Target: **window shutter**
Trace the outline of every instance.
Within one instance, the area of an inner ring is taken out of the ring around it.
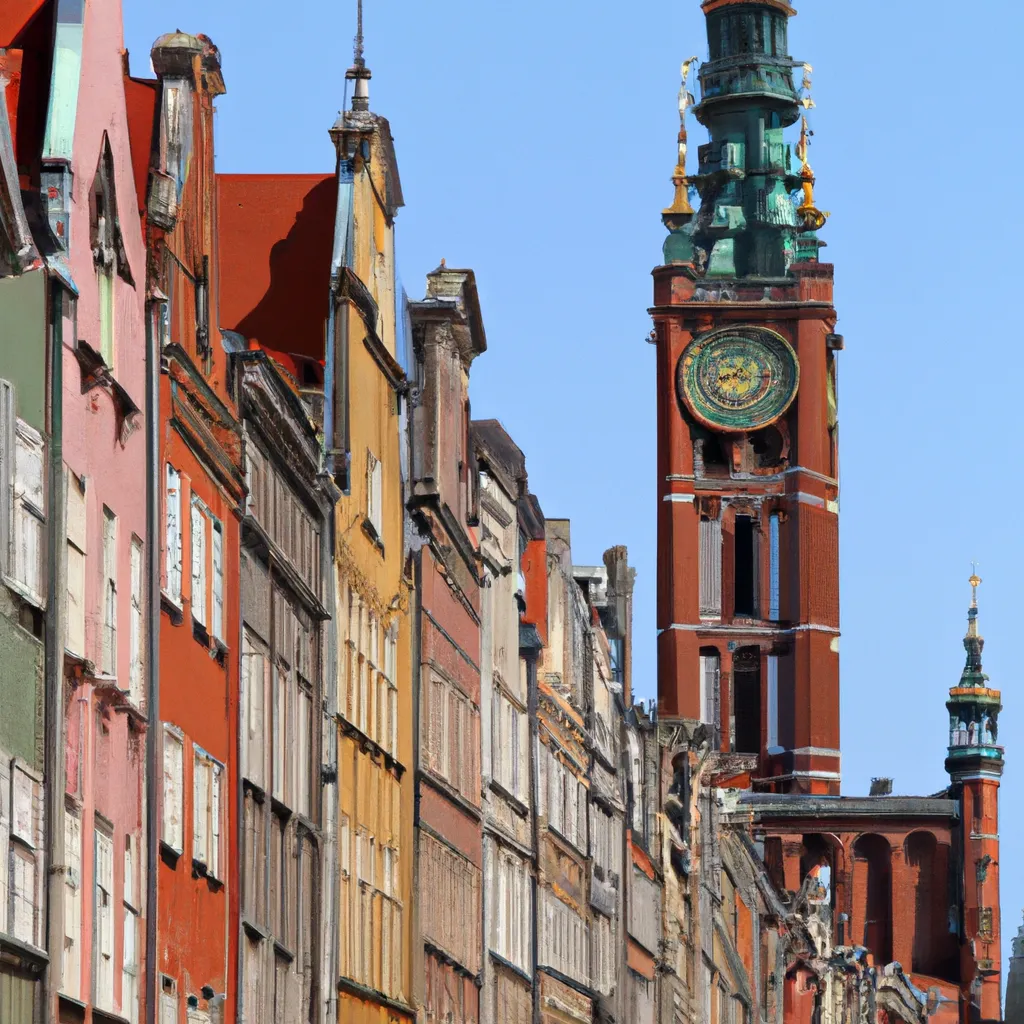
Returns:
[[[436,679],[431,682],[430,705],[429,709],[430,715],[429,749],[431,766],[437,773],[443,773],[444,765],[443,756],[445,747],[444,742],[444,704],[446,697],[444,684],[441,680]]]
[[[191,575],[192,579],[191,594],[192,617],[202,625],[206,626],[206,553],[205,516],[197,504],[193,503],[191,510]]]
[[[721,519],[702,519],[700,523],[700,615],[710,617],[721,617],[722,539],[722,530]]]
[[[167,474],[166,491],[166,585],[168,594],[175,603],[180,604],[181,600],[182,548],[181,521],[181,484],[179,472],[168,463],[166,470]]]
[[[130,672],[130,687],[132,698],[137,705],[141,706],[142,700],[143,668],[142,640],[143,626],[143,550],[141,541],[133,539],[131,549]]]
[[[468,741],[470,758],[462,758],[468,767],[468,776],[465,781],[463,793],[474,805],[479,805],[481,796],[480,789],[480,715],[478,707],[473,706],[470,708]]]
[[[213,556],[213,594],[212,627],[213,636],[218,639],[224,640],[223,612],[224,606],[224,591],[225,583],[223,567],[223,534],[220,522],[214,524],[212,534]]]
[[[163,787],[163,806],[162,810],[163,832],[162,838],[167,845],[178,852],[182,852],[182,826],[183,750],[182,739],[165,727],[164,736]]]

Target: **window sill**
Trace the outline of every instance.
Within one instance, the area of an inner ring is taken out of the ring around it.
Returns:
[[[336,716],[342,732],[358,742],[362,750],[376,760],[381,760],[385,768],[390,771],[394,771],[399,779],[404,775],[406,768],[396,757],[387,751],[354,724],[347,719],[339,712]]]
[[[161,590],[160,600],[161,610],[167,613],[173,626],[179,626],[183,624],[184,620],[184,613],[182,605],[174,600],[167,592]]]
[[[274,942],[274,949],[275,955],[291,963],[295,960],[295,955],[289,948],[285,946],[279,941],[275,939]]]
[[[364,518],[362,522],[362,529],[364,533],[380,554],[382,558],[385,557],[385,547],[381,538],[377,530],[369,518]]]
[[[18,580],[8,575],[4,574],[2,578],[5,585],[22,601],[30,605],[40,611],[45,611],[46,604],[44,599]]]
[[[163,860],[170,868],[175,869],[183,851],[176,849],[161,838],[160,843],[160,855]]]
[[[525,982],[532,983],[532,977],[528,971],[520,967],[497,952],[491,949],[489,955],[495,964],[513,973]]]
[[[224,883],[211,873],[206,863],[197,858],[192,857],[192,875],[194,879],[204,879],[210,888],[215,891],[224,888]]]
[[[497,780],[492,778],[490,781],[490,788],[505,800],[511,804],[514,811],[521,818],[527,818],[529,815],[529,809],[528,805],[514,794]]]
[[[268,938],[270,934],[268,930],[247,918],[243,916],[242,925],[244,930],[250,938],[258,941],[264,941]]]

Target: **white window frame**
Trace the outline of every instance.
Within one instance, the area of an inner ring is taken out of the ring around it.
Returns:
[[[191,612],[193,620],[205,628],[208,626],[208,593],[209,583],[207,565],[207,533],[209,521],[206,508],[200,499],[193,497],[191,504],[190,536],[191,558]]]
[[[225,765],[199,746],[193,746],[193,861],[204,866],[208,876],[215,879],[221,879],[221,838],[224,832],[223,821],[223,783],[225,771]]]

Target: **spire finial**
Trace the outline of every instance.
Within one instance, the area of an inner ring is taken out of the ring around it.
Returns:
[[[363,4],[362,0],[357,0],[357,32],[354,41],[354,65],[358,67],[364,65],[363,12]]]
[[[355,81],[352,103],[352,111],[369,111],[368,83],[371,77],[371,72],[366,68],[364,56],[363,9],[363,0],[357,0],[357,31],[354,40],[354,64],[346,71],[345,79]]]
[[[687,86],[691,68],[699,58],[695,56],[685,60],[681,66],[681,85],[678,98],[680,125],[678,140],[677,162],[672,179],[675,189],[673,206],[663,211],[663,221],[670,227],[680,227],[692,217],[694,212],[689,202],[688,195],[689,184],[686,175],[686,163],[688,136],[686,124],[687,111],[695,104],[695,98]]]

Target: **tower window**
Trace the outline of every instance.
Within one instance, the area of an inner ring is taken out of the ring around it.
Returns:
[[[756,536],[753,519],[745,515],[738,515],[735,520],[734,601],[734,614],[738,616],[753,617],[756,613]]]
[[[735,751],[739,753],[756,754],[761,752],[761,691],[760,650],[756,648],[741,648],[734,657],[734,680]]]
[[[713,747],[717,748],[719,743],[718,739],[720,718],[720,656],[717,649],[713,648],[701,648],[700,655],[700,709],[701,721],[710,726]]]

